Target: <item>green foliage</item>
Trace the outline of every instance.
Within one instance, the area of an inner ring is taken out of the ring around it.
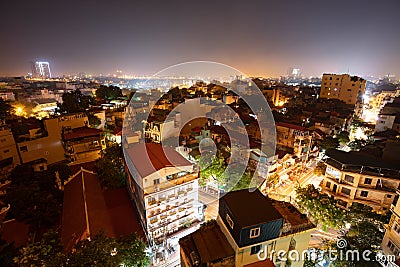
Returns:
[[[332,198],[325,194],[320,193],[313,185],[309,185],[303,188],[297,186],[296,193],[296,201],[302,212],[306,212],[317,223],[321,223],[333,228],[339,228],[344,226],[345,211],[337,206],[336,201]]]
[[[11,104],[10,106],[9,101],[6,101],[1,98],[0,99],[0,120],[4,120],[10,113],[12,109]]]
[[[19,254],[14,260],[20,267],[43,266],[49,267],[72,266],[103,266],[107,267],[112,266],[119,266],[123,264],[128,267],[146,267],[149,261],[145,252],[146,244],[134,233],[117,239],[105,236],[102,232],[91,238],[91,240],[86,239],[77,243],[73,251],[67,254],[62,253],[62,245],[58,233],[51,231],[44,235],[41,241],[28,245],[20,250]]]
[[[304,188],[297,188],[297,202],[303,212],[308,212],[309,216],[313,218],[316,222],[320,222],[330,227],[340,229],[343,235],[338,238],[347,240],[347,245],[346,250],[358,250],[361,255],[363,251],[369,250],[373,253],[369,257],[373,260],[381,244],[384,232],[384,225],[388,223],[391,214],[382,215],[373,212],[370,207],[357,203],[353,203],[349,210],[345,211],[337,207],[336,201],[326,195],[321,193],[311,185]],[[376,266],[364,261],[360,256],[360,261],[349,261],[337,259],[332,263],[332,266]],[[326,243],[328,249],[340,251],[335,242],[330,241]],[[308,261],[306,266],[315,266],[315,261]],[[350,224],[350,229],[345,228],[347,222]]]
[[[105,100],[112,100],[122,96],[122,92],[120,88],[116,86],[109,86],[101,85],[99,89],[96,90],[96,97]]]
[[[104,187],[112,189],[115,188],[120,188],[125,186],[126,174],[124,168],[124,157],[122,147],[116,143],[109,142],[106,149],[101,152],[101,158],[96,161],[96,165],[97,173],[99,177],[101,185]]]
[[[101,124],[101,120],[98,117],[91,113],[89,113],[88,116],[89,123],[90,127],[96,128],[97,127]]]
[[[340,143],[341,144],[346,144],[350,141],[349,136],[349,132],[345,131],[342,131],[340,132],[336,135],[337,140],[338,139]]]
[[[320,147],[321,148],[325,150],[338,148],[340,144],[338,139],[329,136],[322,140],[319,145]]]
[[[209,154],[210,155],[205,155],[200,158],[198,164],[199,164],[200,172],[200,180],[204,183],[210,179],[215,180],[218,184],[219,185],[223,185],[225,182],[224,172],[226,167],[225,165],[224,158],[220,156],[216,156]]]
[[[272,173],[274,174],[269,175],[267,179],[267,183],[268,182],[270,186],[274,186],[279,182],[280,176],[276,173]]]
[[[48,267],[52,266],[56,267],[63,258],[65,257],[62,253],[62,245],[58,233],[53,231],[49,231],[43,235],[43,237],[41,241],[30,244],[20,250],[19,254],[14,260],[15,263],[22,267],[40,266],[44,266]]]
[[[72,92],[65,93],[62,95],[62,99],[63,103],[58,105],[60,112],[65,113],[72,113],[83,112],[87,110],[90,106],[91,105],[95,104],[95,99],[91,96],[87,96],[83,95],[81,91],[78,89]]]
[[[326,164],[325,164],[322,162],[318,162],[318,163],[313,172],[314,172],[315,175],[321,176],[325,175],[326,168]]]
[[[55,225],[59,222],[59,218],[61,214],[62,196],[62,192],[58,188],[56,182],[55,174],[53,170],[49,170],[35,173],[31,166],[24,165],[20,165],[15,168],[10,177],[11,183],[5,198],[5,202],[10,204],[11,208],[7,215],[8,218],[14,218],[29,223],[34,229],[43,226],[51,227]]]
[[[368,140],[358,139],[357,139],[353,141],[348,143],[348,147],[353,151],[358,151],[362,148],[370,143]]]

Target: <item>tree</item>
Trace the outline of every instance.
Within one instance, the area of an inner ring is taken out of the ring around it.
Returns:
[[[337,201],[325,194],[323,194],[318,190],[311,184],[303,188],[297,186],[296,193],[296,202],[300,208],[301,211],[307,213],[316,223],[320,222],[330,227],[335,228],[340,228],[345,226],[345,211],[337,206]]]
[[[346,144],[350,141],[349,136],[349,132],[345,131],[342,131],[340,132],[336,135],[337,140],[338,139],[340,143],[341,144]]]
[[[118,250],[117,252],[121,260],[119,261],[127,267],[143,267],[148,266],[149,260],[145,252],[146,244],[140,239],[136,233],[135,233],[122,237],[118,239]]]
[[[274,174],[269,175],[267,179],[267,181],[270,186],[271,187],[275,186],[279,181],[280,177],[277,173],[272,173]]]
[[[220,186],[225,184],[225,178],[223,174],[224,174],[226,166],[225,165],[225,161],[223,157],[218,155],[216,156],[210,153],[211,154],[204,155],[200,158],[198,164],[199,164],[200,172],[200,179],[202,184],[205,184],[210,178],[218,183]]]
[[[101,120],[95,115],[91,113],[89,113],[88,116],[89,123],[91,127],[95,128],[99,126],[101,124]]]
[[[0,99],[0,120],[4,120],[10,113],[12,109],[11,104],[10,106],[9,101],[6,101],[1,98]]]
[[[11,205],[10,211],[8,212],[7,217],[23,221],[29,223],[35,229],[39,228],[40,226],[53,227],[59,222],[59,218],[61,214],[62,196],[62,192],[58,187],[56,180],[55,173],[53,170],[49,170],[35,173],[32,167],[27,165],[18,165],[13,171],[10,177],[11,183],[5,198],[5,202]]]
[[[322,176],[325,175],[326,168],[326,164],[323,163],[325,162],[318,162],[318,163],[314,170],[314,174],[318,176]]]
[[[72,113],[83,112],[87,110],[90,106],[91,105],[95,104],[95,101],[93,97],[84,95],[82,93],[79,89],[74,90],[76,91],[65,93],[62,95],[62,99],[63,103],[62,104],[58,106],[60,111],[66,113]]]
[[[99,89],[96,90],[96,97],[105,100],[112,100],[122,96],[122,91],[119,87],[110,85],[110,86],[101,85]]]
[[[136,233],[121,237],[117,239],[105,236],[103,232],[98,233],[90,239],[85,239],[78,242],[74,247],[72,251],[67,254],[63,254],[63,247],[58,233],[54,231],[50,231],[45,233],[40,241],[30,244],[22,248],[14,261],[17,265],[22,267],[43,266],[49,267],[72,266],[119,266],[123,265],[129,267],[142,267],[147,266],[149,260],[145,252],[146,244],[140,239]]]
[[[124,168],[124,157],[122,147],[116,143],[109,142],[106,149],[101,152],[101,157],[96,162],[96,167],[100,182],[102,186],[110,189],[115,188],[120,188],[125,186],[126,174]]]
[[[14,260],[15,263],[22,267],[41,266],[52,267],[63,266],[59,263],[65,262],[66,258],[62,251],[63,247],[58,233],[51,230],[44,234],[41,241],[30,244],[26,246],[21,249],[18,256]]]
[[[325,150],[338,148],[340,144],[338,139],[329,136],[320,142],[320,147]]]

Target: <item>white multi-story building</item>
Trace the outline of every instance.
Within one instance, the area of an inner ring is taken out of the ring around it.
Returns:
[[[202,219],[202,212],[203,208],[198,201],[198,172],[194,170],[194,165],[173,149],[169,147],[164,147],[160,144],[152,143],[136,143],[125,149],[126,155],[126,164],[129,169],[128,176],[128,188],[135,203],[138,211],[141,223],[148,238],[150,244],[154,247],[163,243],[168,236],[188,226],[197,221]]]

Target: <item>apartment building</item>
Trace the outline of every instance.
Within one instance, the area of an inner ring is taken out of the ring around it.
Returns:
[[[397,194],[393,203],[390,208],[390,210],[392,213],[391,219],[387,225],[385,225],[386,230],[383,238],[381,248],[382,246],[382,252],[388,257],[395,257],[385,263],[384,267],[398,267],[399,262],[400,250],[400,203],[398,200],[400,192],[398,189]],[[393,263],[393,260],[397,260],[396,262],[397,264]]]
[[[277,135],[276,147],[277,149],[288,152],[296,156],[301,161],[307,161],[311,148],[312,139],[312,135],[310,131],[305,127],[293,124],[281,122],[277,122],[276,125],[276,137]]]
[[[344,208],[349,208],[354,201],[371,207],[374,211],[383,213],[388,211],[391,204],[392,204],[396,194],[396,190],[400,185],[400,167],[396,164],[392,164],[387,161],[358,152],[347,152],[336,150],[326,150],[327,159],[324,161],[327,166],[325,176],[321,184],[322,191],[338,200],[340,206]]]
[[[71,114],[43,120],[43,130],[41,134],[32,136],[31,133],[29,140],[25,140],[17,143],[18,150],[22,163],[25,163],[41,159],[45,159],[49,165],[50,164],[65,160],[65,153],[62,141],[62,131],[66,128],[74,129],[80,127],[84,127],[89,125],[87,116],[83,113],[78,113],[74,114]]]
[[[194,171],[194,165],[173,149],[169,147],[164,147],[160,144],[152,143],[137,143],[126,148],[126,162],[128,170],[128,188],[135,203],[139,214],[139,218],[152,247],[155,248],[160,244],[164,243],[164,239],[191,224],[202,219],[202,212],[203,208],[198,201],[198,172]]]
[[[348,104],[355,105],[359,97],[364,94],[366,87],[366,80],[362,78],[355,76],[351,76],[348,74],[323,74],[321,86],[320,98],[334,99],[338,99]]]
[[[9,126],[4,124],[0,124],[0,180],[7,178],[16,165],[20,164],[20,160],[13,135]]]

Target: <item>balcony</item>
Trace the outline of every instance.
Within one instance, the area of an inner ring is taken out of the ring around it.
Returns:
[[[158,184],[154,186],[151,186],[144,188],[144,193],[147,194],[153,194],[151,193],[162,191],[178,185],[181,185],[192,181],[198,178],[198,174],[197,172],[195,173],[191,173],[187,175],[174,179],[168,181],[163,183]],[[182,191],[184,190],[179,190]]]

